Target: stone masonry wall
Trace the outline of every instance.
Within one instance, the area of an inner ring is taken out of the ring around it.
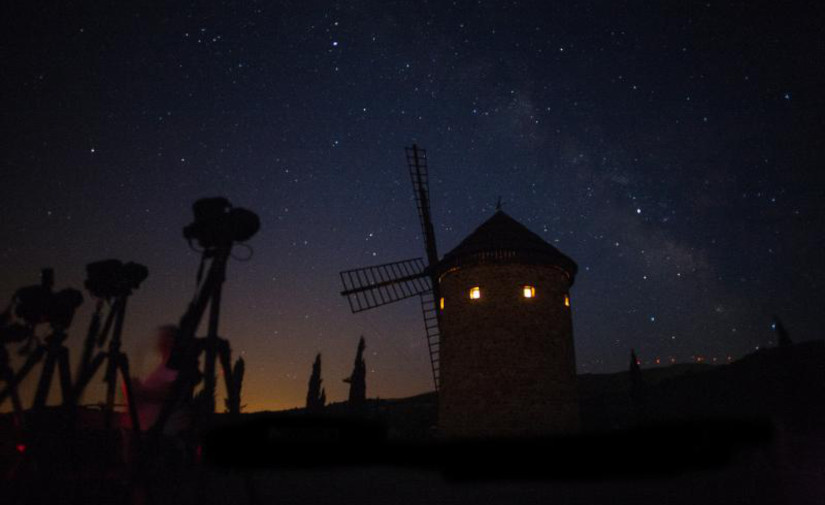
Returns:
[[[564,272],[552,266],[511,264],[483,264],[446,272],[439,282],[445,306],[441,313],[439,424],[442,433],[449,437],[493,437],[532,436],[576,432],[579,421],[571,309],[565,306],[564,297],[569,291],[569,281]],[[535,298],[523,298],[524,285],[535,286]],[[469,295],[472,286],[481,287],[481,298],[473,301]]]

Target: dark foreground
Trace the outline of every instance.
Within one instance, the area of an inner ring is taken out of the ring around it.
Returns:
[[[25,441],[0,425],[0,503],[70,504],[109,503],[208,504],[335,503],[519,503],[699,504],[710,503],[821,504],[825,493],[825,345],[820,341],[757,353],[732,364],[718,367],[674,367],[646,372],[643,388],[632,392],[626,374],[580,377],[583,433],[577,436],[508,441],[443,441],[434,430],[436,397],[432,394],[401,400],[375,401],[357,413],[336,404],[313,416],[301,411],[250,414],[237,417],[218,416],[202,437],[189,440],[162,440],[153,445],[144,439],[139,451],[125,442],[123,431],[106,432],[86,421],[68,423],[59,408],[31,417]]]
[[[170,503],[191,504],[348,503],[597,503],[625,504],[768,503],[821,503],[825,493],[825,430],[791,431],[765,420],[707,420],[653,425],[606,433],[519,441],[411,442],[386,440],[386,430],[376,423],[323,417],[226,422],[203,440],[198,461],[188,460],[178,448],[168,444],[147,458],[142,468],[105,460],[108,449],[117,450],[115,441],[86,450],[85,458],[73,459],[72,444],[53,444],[48,454],[28,449],[19,459],[15,478],[4,480],[1,503]]]

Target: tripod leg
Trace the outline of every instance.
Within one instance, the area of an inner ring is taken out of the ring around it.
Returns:
[[[240,398],[236,398],[239,394],[235,387],[235,382],[231,365],[231,351],[229,347],[228,341],[221,339],[218,346],[218,351],[221,368],[223,369],[226,391],[228,397],[229,409],[231,414],[238,414],[240,402]]]
[[[15,421],[15,423],[18,428],[22,428],[24,423],[22,402],[21,403],[17,386],[14,374],[10,367],[5,367],[3,377],[7,384],[7,388],[8,392],[11,397]]]
[[[69,357],[69,352],[67,348],[62,347],[58,356],[58,368],[62,394],[63,405],[71,405],[74,403],[73,390],[71,380]]]
[[[14,381],[15,384],[20,384],[22,381],[36,364],[42,359],[45,349],[43,346],[38,346],[34,352],[28,356],[26,361],[19,371],[15,374]],[[0,391],[0,403],[2,403],[9,394],[10,390],[7,386],[6,390]]]
[[[107,387],[106,402],[104,416],[104,424],[106,430],[110,429],[112,422],[112,418],[114,410],[114,403],[117,384],[117,356],[107,352],[108,356],[106,375],[105,379],[107,383]]]
[[[124,385],[126,396],[128,410],[132,426],[135,433],[140,433],[141,429],[139,419],[136,402],[134,397],[129,367],[128,357],[122,353],[118,357],[118,363]]]
[[[101,315],[104,300],[100,299],[96,302],[96,307],[91,320],[84,343],[80,361],[76,375],[78,379],[86,373],[86,370],[90,363],[94,349],[96,339],[100,333]]]
[[[48,397],[49,390],[53,377],[55,365],[55,357],[53,352],[47,352],[46,359],[41,374],[36,392],[33,408],[35,410],[39,410],[44,407]]]
[[[141,441],[141,429],[136,400],[134,396],[131,379],[128,358],[124,353],[120,353],[117,357],[118,365],[124,385],[127,407],[132,429],[131,432],[123,431],[122,434],[125,438],[124,453],[124,461],[132,467],[131,478],[140,480],[139,472],[143,463],[143,451]]]
[[[100,353],[93,359],[84,372],[77,380],[73,394],[75,403],[79,403],[85,389],[102,364],[105,357],[105,353]]]

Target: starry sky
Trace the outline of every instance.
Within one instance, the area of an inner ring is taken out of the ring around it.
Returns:
[[[10,297],[17,287],[38,282],[40,267],[55,267],[57,287],[82,287],[86,263],[111,257],[147,264],[151,275],[130,300],[124,343],[137,376],[151,371],[157,359],[150,348],[153,327],[178,320],[194,292],[199,256],[188,248],[180,229],[191,221],[191,204],[199,197],[221,195],[260,214],[263,228],[251,241],[252,257],[242,248],[229,266],[221,330],[247,362],[244,401],[249,411],[302,406],[314,355],[322,352],[324,385],[330,401],[344,400],[358,338],[365,336],[369,395],[387,398],[423,393],[432,387],[421,312],[415,299],[353,316],[340,294],[339,270],[425,255],[402,148],[416,142],[429,152],[433,219],[442,255],[491,215],[500,195],[505,211],[577,261],[580,271],[571,293],[578,369],[581,373],[624,370],[632,347],[645,365],[692,361],[697,354],[723,361],[775,343],[770,315],[779,314],[795,341],[821,338],[825,212],[823,174],[823,15],[814,2],[759,6],[749,2],[596,2],[300,1],[270,2],[167,2],[152,6],[120,2],[8,3],[2,7],[2,185],[0,297]],[[67,341],[76,359],[92,307],[88,293]],[[85,401],[99,401],[103,383],[90,387]]]

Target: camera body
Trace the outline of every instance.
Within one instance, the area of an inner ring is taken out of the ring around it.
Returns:
[[[76,310],[83,303],[83,296],[78,290],[67,288],[57,292],[53,292],[53,269],[42,269],[41,284],[29,286],[18,289],[14,296],[15,307],[14,311],[16,316],[21,319],[30,327],[47,322],[56,328],[69,328]],[[18,338],[23,336],[23,331],[18,331],[14,333]]]
[[[207,249],[230,246],[235,242],[244,242],[256,234],[260,227],[260,221],[258,215],[248,209],[233,207],[227,199],[222,197],[198,199],[193,206],[195,221],[183,228],[183,235],[189,241],[196,240],[202,248]]]
[[[145,266],[133,262],[125,263],[115,259],[109,259],[90,263],[86,266],[87,278],[84,285],[95,298],[107,299],[131,295],[148,276],[148,270]]]

